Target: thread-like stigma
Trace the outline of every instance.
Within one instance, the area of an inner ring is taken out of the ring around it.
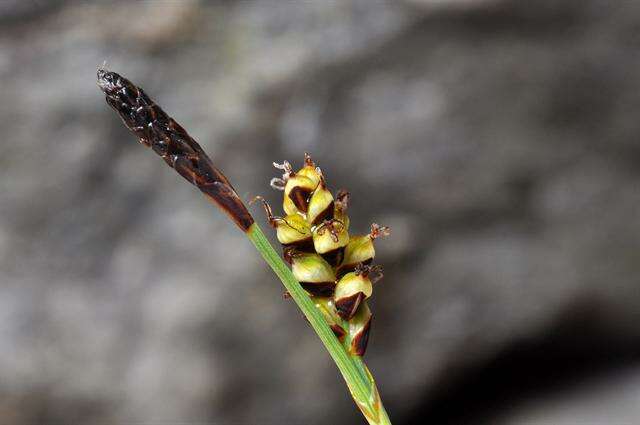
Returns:
[[[385,226],[381,226],[376,223],[372,223],[371,226],[371,230],[369,236],[370,234],[371,239],[376,239],[380,237],[385,237],[390,235],[391,231],[389,227]]]

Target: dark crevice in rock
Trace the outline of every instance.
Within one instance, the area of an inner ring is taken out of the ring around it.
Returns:
[[[549,397],[628,367],[640,365],[640,344],[632,339],[619,337],[611,332],[588,303],[569,310],[557,321],[557,326],[535,337],[514,341],[503,350],[485,362],[464,367],[450,366],[442,375],[438,382],[430,386],[422,404],[405,419],[403,423],[415,423],[419,419],[424,423],[451,424],[473,423],[478,424],[495,422],[496,414],[507,413],[514,405],[539,395]]]

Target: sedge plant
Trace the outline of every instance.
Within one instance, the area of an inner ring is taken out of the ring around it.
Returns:
[[[198,143],[139,88],[119,74],[100,68],[97,73],[98,85],[105,95],[107,103],[118,113],[125,125],[145,146],[149,147],[180,175],[200,190],[206,198],[221,209],[248,238],[284,285],[287,296],[294,300],[324,345],[342,375],[357,406],[370,424],[390,424],[374,379],[362,358],[366,351],[372,316],[366,300],[372,295],[372,283],[381,277],[381,267],[372,265],[375,252],[372,241],[389,233],[387,228],[373,223],[370,234],[357,236],[349,235],[348,193],[342,189],[334,197],[328,189],[324,176],[309,155],[305,154],[304,166],[295,172],[287,161],[273,164],[284,172],[282,177],[271,180],[271,186],[283,191],[283,217],[274,216],[270,206],[260,197],[266,210],[269,224],[275,229],[278,240],[283,245],[283,256],[279,255],[270,243],[227,178],[213,163]]]

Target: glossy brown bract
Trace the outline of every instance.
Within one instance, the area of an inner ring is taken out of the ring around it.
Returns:
[[[372,317],[370,317],[365,323],[362,329],[353,337],[352,342],[351,350],[354,355],[362,356],[365,354],[368,343],[369,338],[369,334],[371,326]]]
[[[119,114],[127,128],[145,145],[150,147],[184,178],[203,192],[207,198],[220,207],[245,233],[254,221],[247,209],[226,177],[214,165],[202,148],[178,123],[169,116],[138,87],[117,73],[100,68],[97,73],[98,85],[105,94],[107,103]]]

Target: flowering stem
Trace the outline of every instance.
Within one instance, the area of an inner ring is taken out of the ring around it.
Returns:
[[[145,145],[151,148],[174,170],[203,193],[207,199],[220,208],[248,237],[285,286],[320,338],[342,374],[357,405],[370,424],[391,424],[381,401],[373,378],[360,356],[351,353],[338,339],[310,298],[290,270],[270,244],[227,178],[213,163],[198,143],[176,122],[148,97],[144,91],[119,74],[100,68],[97,73],[98,85],[105,95],[106,101],[120,116],[126,127]]]
[[[328,325],[321,313],[293,275],[290,269],[274,249],[261,230],[257,223],[253,223],[245,233],[265,260],[280,279],[284,286],[310,323],[339,369],[349,389],[354,400],[370,424],[391,424],[390,420],[381,401],[374,379],[360,356],[353,356],[349,354]]]

